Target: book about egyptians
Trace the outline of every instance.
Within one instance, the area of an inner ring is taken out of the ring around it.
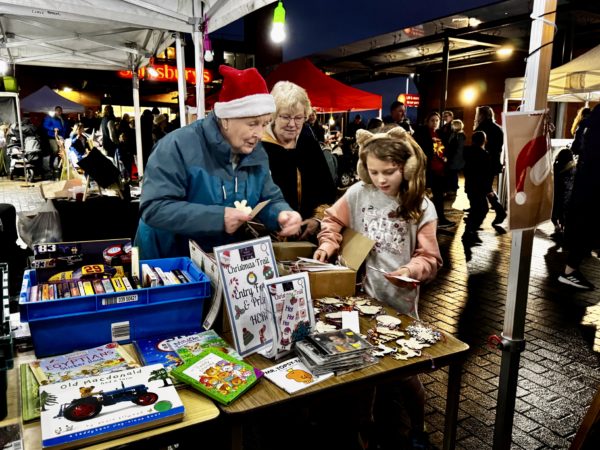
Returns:
[[[319,375],[315,375],[302,363],[298,357],[293,358],[263,370],[264,376],[280,388],[291,394],[318,383],[334,375],[333,371]]]
[[[223,404],[228,405],[252,387],[264,373],[243,361],[214,349],[209,348],[182,365],[173,369],[172,373],[174,377],[186,383],[207,396]]]
[[[303,339],[310,333],[315,324],[315,319],[310,290],[309,278],[306,271],[264,281],[264,293],[267,298],[266,305],[269,311],[270,335],[274,338],[271,348],[262,352],[266,357],[279,359],[290,352],[294,343]]]
[[[180,359],[184,361],[188,361],[199,354],[203,351],[209,348],[213,348],[222,352],[228,354],[237,359],[243,358],[221,337],[213,330],[207,330],[207,331],[186,336],[170,339],[168,343],[171,349],[176,352]]]
[[[39,419],[40,417],[40,412],[39,389],[40,384],[35,377],[28,363],[24,363],[19,366],[20,382],[21,410],[21,415],[23,422],[27,422]]]
[[[271,346],[272,338],[268,332],[269,313],[265,305],[266,299],[262,292],[262,286],[265,280],[269,280],[278,276],[277,266],[270,237],[261,238],[229,245],[214,247],[214,253],[219,269],[225,295],[226,305],[236,350],[243,357]]]
[[[46,358],[31,362],[30,366],[34,375],[40,384],[42,385],[104,373],[114,372],[139,366],[136,360],[121,346],[117,343],[110,343],[98,347]]]
[[[66,449],[94,443],[150,428],[181,420],[184,413],[184,406],[166,371],[162,365],[157,364],[128,370],[40,386],[42,446],[58,449]]]

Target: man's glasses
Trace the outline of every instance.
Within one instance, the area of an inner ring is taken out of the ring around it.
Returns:
[[[279,115],[278,117],[282,122],[287,124],[291,121],[292,121],[297,125],[302,125],[306,119],[306,117],[304,116],[297,116],[293,117],[288,115]]]

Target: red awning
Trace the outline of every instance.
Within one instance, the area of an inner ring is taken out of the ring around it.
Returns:
[[[326,75],[307,59],[300,59],[281,64],[265,78],[270,90],[277,81],[290,81],[306,89],[313,108],[320,112],[337,112],[371,110],[377,110],[382,108],[382,96],[348,86]]]

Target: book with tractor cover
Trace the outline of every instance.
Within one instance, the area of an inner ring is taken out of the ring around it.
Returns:
[[[186,383],[211,398],[225,405],[230,404],[254,385],[263,374],[260,370],[241,360],[213,348],[209,348],[198,355],[185,362],[182,366],[176,367],[171,372],[174,377]]]
[[[128,370],[40,386],[41,422],[42,444],[43,448],[64,449],[84,446],[123,435],[181,420],[184,413],[184,407],[163,366],[158,364]]]

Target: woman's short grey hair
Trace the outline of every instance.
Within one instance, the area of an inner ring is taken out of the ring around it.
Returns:
[[[289,81],[279,81],[274,86],[271,93],[275,101],[276,109],[274,116],[275,118],[281,110],[303,108],[306,117],[309,115],[312,109],[308,95],[305,89]]]

